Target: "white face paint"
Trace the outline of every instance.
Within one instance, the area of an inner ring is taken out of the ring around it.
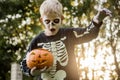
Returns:
[[[43,23],[45,27],[45,35],[47,36],[51,36],[56,35],[59,30],[59,28],[61,25],[61,18],[57,16],[48,16],[44,15],[42,19],[43,19]]]

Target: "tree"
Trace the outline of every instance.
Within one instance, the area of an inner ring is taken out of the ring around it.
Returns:
[[[10,67],[12,62],[18,62],[18,64],[23,57],[27,47],[28,43],[34,35],[34,34],[38,32],[37,30],[42,28],[36,26],[38,26],[36,19],[35,21],[35,18],[39,16],[38,13],[36,15],[35,11],[36,11],[33,3],[29,2],[29,0],[21,0],[23,1],[15,0],[2,0],[4,1],[0,1],[0,15],[1,13],[0,20],[0,39],[1,37],[0,44],[0,63],[2,66],[0,68],[0,79],[3,80],[10,80]],[[30,16],[32,17],[29,17]],[[34,27],[35,26],[37,27]]]
[[[92,80],[104,79],[107,78],[107,80],[115,80],[117,77],[118,75],[118,80],[119,80],[120,70],[119,64],[120,62],[120,58],[118,57],[119,55],[120,48],[119,44],[120,40],[119,32],[120,26],[120,15],[119,17],[120,13],[119,2],[118,0],[112,1],[113,0],[109,0],[107,1],[102,1],[104,2],[99,1],[97,7],[97,8],[101,7],[105,7],[111,10],[112,12],[113,17],[111,18],[106,18],[104,21],[105,25],[104,23],[103,26],[100,31],[98,38],[94,41],[87,44],[87,47],[86,44],[84,44],[81,46],[79,46],[77,47],[79,51],[78,50],[79,54],[81,52],[80,56],[78,58],[80,65],[81,68],[80,69],[81,79],[83,79],[84,75],[88,75],[90,80],[92,79]],[[86,66],[88,69],[87,74],[82,75],[85,71],[86,73]],[[88,50],[83,52],[79,50],[82,49],[85,48],[84,50],[85,50],[87,49]],[[88,59],[90,58],[94,60],[92,62]],[[82,54],[86,55],[88,56],[84,56],[84,60]],[[93,48],[93,43],[95,48]],[[93,74],[90,76],[90,75],[92,72]],[[96,76],[94,76],[94,74],[95,72]],[[88,78],[86,78],[85,76],[85,79],[88,79]],[[109,73],[107,74],[104,73]],[[90,49],[90,53],[89,51]],[[92,48],[92,51],[91,49]],[[93,51],[95,52],[92,52]],[[91,77],[92,76],[92,78]]]

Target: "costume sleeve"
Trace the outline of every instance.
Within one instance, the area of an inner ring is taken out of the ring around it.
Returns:
[[[24,74],[28,76],[33,76],[30,74],[30,70],[27,66],[26,63],[26,59],[24,58],[20,64],[21,66],[21,68]]]
[[[31,50],[35,48],[36,44],[35,46],[35,40],[34,38],[28,47],[27,52],[20,64],[21,66],[21,68],[24,74],[28,76],[33,76],[30,74],[30,70],[32,70],[28,68],[26,63],[26,59],[27,55]]]
[[[79,44],[87,42],[93,40],[91,39],[95,39],[98,35],[100,27],[102,24],[102,22],[98,24],[92,21],[90,25],[88,27],[84,28],[73,28],[73,31],[71,32],[73,36],[72,35],[72,39],[74,43],[75,44]]]

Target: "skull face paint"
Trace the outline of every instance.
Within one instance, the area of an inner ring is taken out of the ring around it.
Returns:
[[[59,28],[61,25],[61,18],[57,16],[50,16],[52,15],[48,16],[44,15],[42,19],[44,20],[42,20],[45,27],[45,35],[48,36],[52,36],[56,34],[57,34],[58,30],[59,32]]]

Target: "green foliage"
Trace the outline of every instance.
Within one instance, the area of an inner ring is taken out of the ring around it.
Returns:
[[[26,11],[24,11],[24,7],[27,3],[28,5],[29,0],[21,0],[23,1],[18,0],[14,1],[10,0],[3,0],[1,1],[0,2],[0,16],[1,14],[0,18],[5,18],[6,16],[6,15],[10,14],[14,14],[21,13],[22,10],[22,13]]]
[[[26,49],[27,46],[29,41],[32,39],[33,35],[33,34],[37,33],[39,33],[34,30],[33,31],[34,27],[36,28],[36,23],[34,22],[35,24],[31,25],[26,23],[27,24],[23,24],[23,20],[25,22],[28,18],[30,16],[33,16],[30,18],[35,19],[36,16],[39,17],[35,14],[37,13],[34,13],[33,4],[28,1],[30,0],[21,0],[23,1],[17,0],[15,1],[11,0],[7,0],[5,1],[0,1],[0,15],[1,13],[0,20],[0,40],[1,38],[0,43],[0,66],[1,64],[0,71],[0,80],[10,80],[9,77],[10,79],[10,74],[11,64],[12,62],[16,62],[20,63],[19,62],[23,57],[25,53]],[[33,11],[29,16],[28,15],[29,12],[30,14],[30,11]],[[42,29],[39,27],[37,27],[37,29]]]

